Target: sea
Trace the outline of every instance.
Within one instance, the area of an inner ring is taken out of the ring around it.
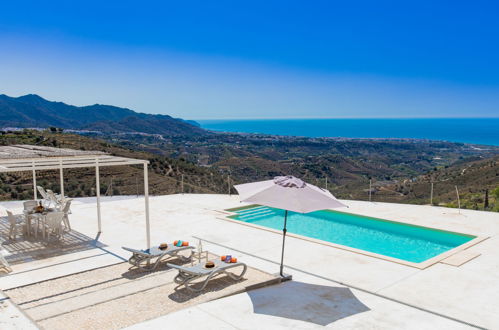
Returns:
[[[426,118],[424,119],[251,119],[243,120],[229,119],[207,120],[196,120],[203,128],[214,131],[226,132],[255,133],[286,136],[321,137],[368,138],[407,138],[435,140],[499,146],[499,118]]]

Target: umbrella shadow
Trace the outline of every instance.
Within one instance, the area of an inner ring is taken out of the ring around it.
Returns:
[[[324,326],[341,319],[371,310],[359,300],[358,300],[349,288],[318,285],[300,282],[291,281],[280,285],[259,290],[250,291],[248,294],[252,302],[254,313],[280,317],[308,322]]]

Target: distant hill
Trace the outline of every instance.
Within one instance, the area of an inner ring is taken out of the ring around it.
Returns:
[[[0,127],[56,127],[68,129],[83,129],[104,131],[108,133],[121,132],[138,132],[164,135],[169,136],[196,136],[210,134],[201,128],[195,122],[179,119],[166,115],[155,115],[136,112],[130,109],[98,104],[80,107],[58,102],[49,101],[35,94],[31,94],[18,97],[10,97],[0,93]]]

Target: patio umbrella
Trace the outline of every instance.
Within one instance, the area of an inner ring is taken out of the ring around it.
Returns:
[[[293,176],[279,176],[271,180],[262,181],[251,183],[236,185],[235,188],[239,194],[241,202],[249,202],[270,207],[277,208],[285,210],[283,233],[283,239],[280,269],[280,275],[284,278],[283,269],[283,263],[288,211],[303,213],[307,213],[319,210],[329,209],[348,206],[338,201],[329,191],[307,183]]]

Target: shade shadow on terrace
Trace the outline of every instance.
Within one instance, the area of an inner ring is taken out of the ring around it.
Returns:
[[[345,318],[361,313],[370,311],[370,308],[360,301],[355,295],[350,288],[345,287],[318,285],[295,281],[291,281],[279,286],[270,287],[265,290],[258,290],[247,292],[253,305],[253,313],[280,317],[289,319],[298,320],[324,326],[339,320]]]
[[[64,233],[60,240],[42,240],[33,236],[19,235],[14,239],[9,239],[8,236],[10,225],[7,217],[0,217],[0,245],[9,253],[5,259],[12,265],[64,255],[94,249],[104,248],[106,245],[73,229],[69,232]]]

